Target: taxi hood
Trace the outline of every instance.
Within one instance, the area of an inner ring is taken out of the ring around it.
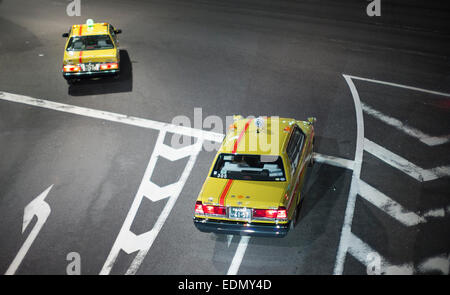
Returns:
[[[244,207],[266,209],[277,209],[279,206],[286,191],[287,186],[287,182],[275,181],[259,181],[237,180],[231,180],[219,178],[208,177],[205,182],[201,192],[201,200],[203,204],[207,203],[211,204],[238,207]]]

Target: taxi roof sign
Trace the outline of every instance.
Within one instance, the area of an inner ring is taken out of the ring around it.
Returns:
[[[92,28],[94,24],[94,20],[93,19],[88,19],[86,22],[86,26],[87,24],[88,28]]]

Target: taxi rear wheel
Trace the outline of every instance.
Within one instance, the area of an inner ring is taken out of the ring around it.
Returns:
[[[296,207],[294,213],[293,212],[293,217],[290,223],[290,228],[291,230],[294,229],[297,224],[297,222],[299,218],[299,213],[303,202],[303,198],[302,198],[299,203]]]
[[[74,85],[76,83],[76,79],[67,79],[67,83],[70,85]]]

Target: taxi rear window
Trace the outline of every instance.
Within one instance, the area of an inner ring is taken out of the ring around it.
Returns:
[[[212,172],[211,177],[229,179],[264,181],[286,181],[282,160],[280,156],[262,155],[254,155],[228,154],[223,153],[218,156]]]
[[[78,51],[93,50],[110,49],[114,48],[113,43],[109,35],[91,35],[87,36],[77,36],[71,37],[68,43],[67,47],[67,51]]]

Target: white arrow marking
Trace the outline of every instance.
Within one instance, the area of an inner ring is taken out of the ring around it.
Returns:
[[[23,244],[16,256],[7,270],[5,275],[14,275],[24,258],[48,217],[50,215],[51,209],[47,202],[44,200],[53,186],[53,184],[49,187],[26,206],[24,210],[24,215],[22,229],[22,234],[30,223],[34,216],[37,216],[37,221],[34,227]]]

